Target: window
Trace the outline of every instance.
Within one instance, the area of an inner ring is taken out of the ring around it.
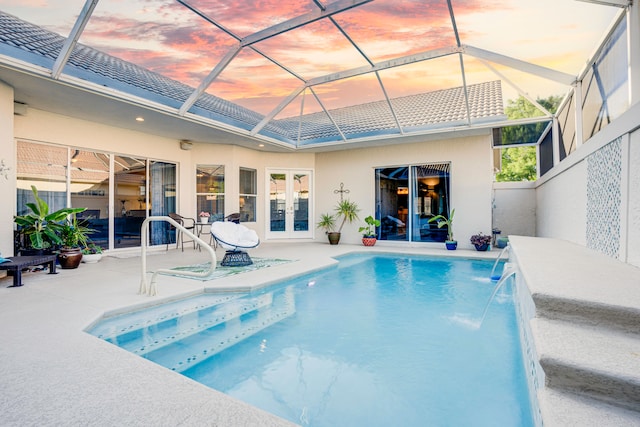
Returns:
[[[225,186],[224,177],[224,165],[197,165],[196,176],[197,212],[208,212],[211,216],[211,221],[223,221],[225,216],[224,203]]]
[[[450,184],[449,163],[439,163],[413,166],[402,166],[376,169],[375,173],[376,181],[376,218],[381,221],[381,225],[378,229],[378,239],[383,240],[415,241],[430,242],[445,242],[447,234],[446,227],[439,229],[436,223],[428,223],[429,219],[440,214],[449,216]]]
[[[257,184],[257,170],[245,168],[240,168],[239,175],[239,196],[240,218],[241,222],[256,222]]]
[[[149,213],[156,216],[166,215],[175,209],[176,190],[175,186],[177,165],[143,158],[90,150],[22,141],[17,141],[17,201],[16,214],[24,215],[26,203],[32,202],[31,185],[36,185],[40,197],[47,202],[50,212],[69,206],[87,208],[76,216],[94,231],[89,237],[93,243],[106,249],[140,246],[140,226]],[[150,244],[157,245],[166,243],[167,235],[164,224],[154,222],[151,227]],[[114,192],[110,193],[110,185],[112,181]]]

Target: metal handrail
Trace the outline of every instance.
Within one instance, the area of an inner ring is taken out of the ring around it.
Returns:
[[[159,273],[167,275],[182,276],[187,276],[197,278],[202,278],[211,275],[215,269],[217,264],[216,254],[214,249],[196,235],[168,216],[150,216],[145,219],[141,226],[141,278],[139,294],[146,294],[149,296],[153,296],[157,295],[156,279]],[[147,278],[146,257],[148,241],[148,223],[152,221],[159,221],[168,222],[181,232],[193,239],[202,247],[209,251],[211,258],[210,268],[206,271],[202,272],[178,271],[169,269],[159,269],[153,272],[151,282],[147,284]]]

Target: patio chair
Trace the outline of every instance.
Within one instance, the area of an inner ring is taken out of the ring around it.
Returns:
[[[229,215],[225,217],[225,220],[228,221],[238,224],[240,223],[240,213],[236,212],[236,213],[229,214]]]
[[[211,234],[214,240],[215,246],[219,245],[227,251],[221,263],[222,266],[245,266],[254,264],[246,250],[257,247],[260,242],[259,238],[256,232],[248,228],[243,225],[228,221],[218,221],[211,224]]]
[[[195,234],[195,228],[196,220],[192,218],[182,216],[176,213],[170,213],[169,216],[171,218],[183,227],[188,230]],[[171,224],[169,230],[176,230],[176,250],[180,245],[184,252],[184,233],[179,229],[177,229]],[[196,246],[196,242],[192,239],[193,244],[195,250]],[[168,250],[169,239],[167,239],[167,248]],[[189,240],[186,241],[189,242]]]

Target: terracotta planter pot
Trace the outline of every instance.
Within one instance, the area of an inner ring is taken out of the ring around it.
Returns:
[[[61,248],[58,254],[58,261],[62,269],[74,269],[78,267],[82,259],[83,255],[80,248]]]
[[[335,232],[328,232],[327,234],[329,241],[330,244],[332,245],[336,245],[338,244],[340,239],[341,233]]]
[[[377,240],[377,238],[375,237],[363,237],[362,240],[363,245],[366,246],[373,246],[376,244]]]

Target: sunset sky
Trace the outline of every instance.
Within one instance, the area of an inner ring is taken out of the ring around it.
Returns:
[[[462,43],[576,75],[580,72],[618,10],[573,0],[453,0],[452,4]],[[167,0],[100,0],[79,42],[196,87],[237,41],[178,2]],[[342,28],[373,63],[438,48],[455,46],[456,42],[446,0],[376,0],[333,16],[334,21]],[[252,45],[305,80],[340,71],[368,65],[367,61],[330,20],[324,19]],[[209,88],[208,92],[265,114],[269,112],[303,82],[246,46]],[[185,1],[241,38],[294,17],[319,10],[313,0],[191,0]],[[462,79],[458,55],[452,55],[381,71],[380,76],[390,98],[460,86]],[[68,35],[85,1],[80,0],[0,0],[0,9],[63,35]],[[385,98],[375,73],[316,86],[314,90],[327,108],[336,108]],[[534,97],[564,94],[570,88],[495,64],[497,69],[519,87]],[[500,79],[480,61],[468,55],[463,55],[467,84]],[[304,102],[304,113],[318,110],[317,103],[307,91]],[[288,107],[280,116],[300,114],[300,98]],[[503,80],[504,99],[514,99],[518,93]]]

